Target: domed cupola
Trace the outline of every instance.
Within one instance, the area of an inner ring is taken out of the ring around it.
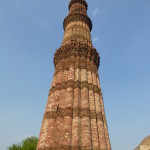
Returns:
[[[150,150],[150,135],[143,140],[142,141],[140,144],[135,150]]]

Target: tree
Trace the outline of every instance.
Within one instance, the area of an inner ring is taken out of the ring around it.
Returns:
[[[38,140],[36,137],[30,137],[32,138],[28,138],[22,141],[22,150],[36,150],[36,148]]]
[[[17,144],[13,144],[10,148],[9,146],[8,150],[36,150],[37,142],[38,142],[38,138],[34,137],[29,137],[31,138],[27,138],[20,143]]]
[[[13,144],[12,146],[7,149],[10,150],[22,150],[21,147],[21,145],[19,144]]]

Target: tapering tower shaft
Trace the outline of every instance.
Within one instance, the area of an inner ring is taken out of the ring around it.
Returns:
[[[104,108],[103,100],[98,72],[98,69],[100,61],[99,55],[95,48],[93,48],[91,38],[92,23],[90,19],[87,15],[87,10],[88,6],[85,0],[71,0],[69,4],[69,15],[65,19],[63,24],[64,28],[64,36],[62,44],[60,48],[56,52],[54,58],[55,71],[47,102],[38,143],[37,150],[111,150],[110,142],[108,132]]]

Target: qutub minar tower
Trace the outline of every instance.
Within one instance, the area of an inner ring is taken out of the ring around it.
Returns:
[[[90,19],[87,15],[87,10],[88,6],[85,0],[71,0],[69,4],[69,15],[65,19],[63,23],[64,31],[64,36],[62,44],[60,48],[56,52],[54,58],[55,71],[47,102],[42,124],[38,143],[37,150],[111,150],[111,147],[108,132],[105,113],[104,108],[103,99],[99,79],[98,70],[100,63],[100,58],[98,53],[96,49],[92,45],[91,37],[92,23]]]

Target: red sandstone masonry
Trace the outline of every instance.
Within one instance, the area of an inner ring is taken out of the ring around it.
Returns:
[[[99,135],[100,149],[107,149],[107,146],[105,136],[104,127],[103,120],[98,120],[97,125],[98,123],[98,131]],[[100,102],[100,97],[99,93],[95,93],[95,100],[96,112],[97,116],[102,115],[102,108]],[[94,71],[92,72],[93,84],[97,86],[98,84],[96,73],[96,71]],[[96,70],[97,70],[94,64],[91,64],[91,67],[92,65],[95,69]]]
[[[97,150],[99,150],[100,146],[99,141],[98,128],[97,126],[96,115],[95,100],[93,88],[92,90],[89,90],[89,94],[90,108],[90,112],[94,112],[90,115],[92,116],[96,116],[95,117],[94,119],[91,119],[91,129],[92,139],[92,143],[93,147],[98,147]],[[88,82],[89,84],[93,83],[92,80],[92,73],[91,71],[88,71]],[[87,60],[87,64],[88,70],[92,69],[91,68],[89,60]]]
[[[101,93],[100,95],[100,100],[102,108],[102,112],[104,123],[104,128],[106,140],[107,145],[107,149],[110,150],[111,150],[111,147],[109,137],[107,125],[105,113],[104,108],[103,97]]]
[[[81,133],[80,120],[81,120],[79,116],[75,113],[73,114],[72,127],[72,146],[75,147],[79,147],[81,146],[81,142],[80,131]],[[75,108],[81,108],[80,103],[81,92],[79,88],[79,87],[75,88],[74,89],[74,95],[73,108],[75,111]],[[80,70],[81,69],[77,68],[75,70],[74,76],[75,76],[74,80],[76,81],[80,81]],[[75,62],[75,66],[79,64],[80,62],[80,57],[76,57]],[[77,113],[78,115],[78,112]]]
[[[89,117],[85,117],[81,119],[81,124],[82,128],[81,126],[82,130],[81,132],[82,134],[82,146],[92,147],[91,146],[91,140],[90,125],[90,121]],[[89,109],[89,101],[88,103],[89,99],[88,90],[87,88],[83,88],[82,90],[81,88],[81,109]]]
[[[50,119],[48,125],[47,124],[47,123],[43,125],[44,127],[44,132],[46,132],[45,144],[42,144],[43,140],[41,143],[41,148],[49,146],[50,147],[54,147],[56,146],[61,147],[62,145],[71,146],[87,147],[92,149],[92,147],[98,147],[96,149],[100,149],[98,148],[99,144],[101,149],[107,149],[106,142],[107,135],[105,135],[104,123],[103,120],[99,119],[96,122],[96,119],[90,119],[90,116],[95,114],[97,117],[102,114],[102,109],[104,112],[103,104],[101,107],[100,101],[100,97],[99,93],[95,93],[94,91],[87,88],[77,88],[69,87],[66,89],[62,89],[50,94],[47,105],[46,109],[46,113],[48,111],[57,111],[57,109],[62,108],[76,108],[78,107],[82,109],[82,110],[87,109],[89,110],[89,114],[86,114],[87,118],[86,117],[82,117],[80,121],[80,116],[74,116],[73,113],[71,118],[70,115],[63,118],[59,117],[56,118],[56,123],[54,118]],[[85,69],[75,68],[74,66],[70,66],[69,71],[65,70],[63,71],[63,75],[60,75],[59,72],[54,76],[59,77],[59,82],[55,82],[58,84],[61,82],[68,80],[69,81],[73,80],[77,81],[86,82],[86,80],[89,84],[93,84],[95,86],[100,86],[99,83],[96,73],[96,71],[90,71],[89,65],[88,66],[88,71]],[[47,118],[43,120],[47,122],[48,122]],[[47,126],[48,130],[46,131],[45,129]],[[66,62],[67,63],[69,62],[69,58]],[[44,136],[43,132],[40,134]],[[89,63],[93,64],[94,63],[90,62]],[[88,111],[84,112],[82,113],[88,113],[86,112]],[[78,56],[76,59],[78,60]],[[81,131],[81,135],[80,137],[80,133]],[[74,61],[76,61],[75,58]],[[92,118],[94,118],[93,115]],[[92,65],[90,66],[93,67]]]
[[[99,55],[95,48],[92,47],[91,35],[90,32],[92,28],[92,23],[90,19],[87,15],[87,4],[85,0],[71,0],[69,6],[70,11],[68,17],[64,21],[64,27],[65,31],[62,45],[56,52],[54,58],[55,71],[49,94],[47,103],[43,119],[38,143],[37,150],[111,150],[105,113],[98,72],[98,69],[100,60]]]

